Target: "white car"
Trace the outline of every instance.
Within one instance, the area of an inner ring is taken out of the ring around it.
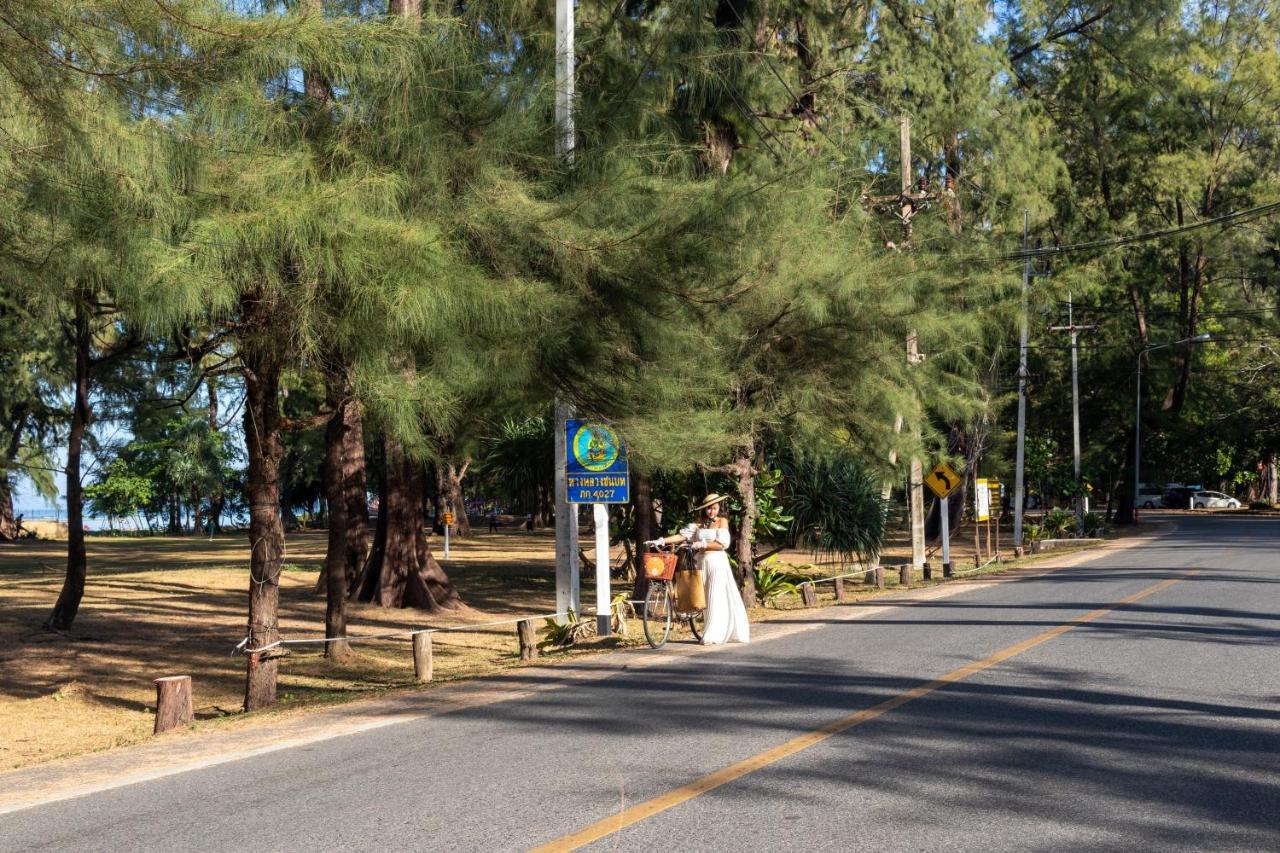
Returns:
[[[1226,508],[1235,509],[1241,506],[1239,501],[1223,493],[1214,491],[1198,491],[1193,494],[1192,499],[1193,506],[1197,509],[1214,508]]]

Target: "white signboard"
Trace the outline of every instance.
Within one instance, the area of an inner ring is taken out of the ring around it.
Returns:
[[[990,517],[991,493],[988,480],[984,478],[975,480],[975,516],[977,521],[987,521]]]

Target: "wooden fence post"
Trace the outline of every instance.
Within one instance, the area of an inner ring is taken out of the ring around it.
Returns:
[[[886,584],[886,579],[884,569],[878,562],[872,574],[876,587],[880,589],[884,589]]]
[[[909,586],[912,580],[912,568],[910,563],[901,564],[899,571],[899,583],[903,586]]]
[[[817,605],[816,590],[812,582],[806,581],[800,585],[801,598],[805,607],[813,607]]]
[[[412,635],[413,657],[415,679],[419,682],[430,682],[433,677],[433,646],[430,632],[420,632]]]
[[[844,578],[836,577],[833,582],[834,587],[835,601],[842,604],[845,600]]]
[[[154,735],[191,724],[194,719],[191,676],[172,676],[155,679],[157,695]]]
[[[517,633],[520,649],[520,659],[525,662],[532,661],[538,657],[538,650],[536,642],[536,633],[533,619],[524,619],[517,622]]]

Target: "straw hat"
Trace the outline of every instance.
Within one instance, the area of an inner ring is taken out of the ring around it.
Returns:
[[[728,496],[723,495],[713,492],[706,495],[698,505],[693,508],[695,512],[706,508],[712,505],[721,503],[728,500]]]

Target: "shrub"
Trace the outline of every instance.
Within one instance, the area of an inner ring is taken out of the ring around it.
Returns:
[[[546,634],[544,639],[537,644],[540,649],[544,649],[550,646],[567,647],[595,633],[595,619],[579,619],[573,610],[569,610],[565,622],[561,622],[555,617],[546,617],[545,622]]]
[[[1103,532],[1105,529],[1105,522],[1104,518],[1096,513],[1089,512],[1083,516],[1083,527],[1087,534],[1091,534],[1095,532]]]
[[[754,573],[756,592],[763,604],[768,604],[775,599],[783,595],[798,593],[798,587],[792,578],[776,567],[774,558],[769,558],[756,567]]]
[[[1041,526],[1044,538],[1063,538],[1076,530],[1076,517],[1071,511],[1063,509],[1054,509],[1045,514]]]

